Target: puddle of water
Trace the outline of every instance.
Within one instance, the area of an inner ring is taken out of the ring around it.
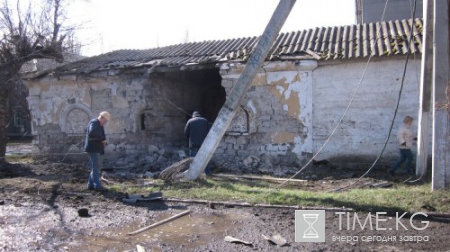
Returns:
[[[140,223],[130,223],[127,227],[109,229],[95,230],[84,236],[74,237],[74,242],[79,244],[71,244],[69,251],[87,251],[100,250],[108,248],[108,251],[120,251],[132,249],[136,249],[136,245],[140,245],[152,251],[161,251],[160,244],[170,244],[171,247],[178,247],[182,246],[187,250],[193,249],[199,246],[208,244],[212,236],[223,238],[226,234],[227,230],[242,226],[246,223],[243,220],[250,217],[240,214],[220,213],[214,213],[210,215],[201,215],[193,213],[189,215],[183,216],[170,222],[161,225],[134,235],[126,235],[129,233],[170,217],[171,215],[161,214],[157,219],[143,225]]]

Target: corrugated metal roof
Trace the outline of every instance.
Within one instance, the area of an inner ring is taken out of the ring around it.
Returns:
[[[404,55],[410,53],[421,53],[422,47],[422,35],[423,23],[422,19],[401,20],[333,27],[320,27],[299,31],[279,34],[267,58],[270,61],[288,59],[293,59],[297,56],[308,56],[312,53],[320,60],[341,60],[363,58],[374,56]],[[195,42],[174,45],[144,50],[119,50],[88,58],[59,67],[55,71],[61,74],[66,73],[88,73],[99,70],[140,67],[144,65],[179,66],[189,64],[201,64],[231,61],[246,61],[257,43],[259,37],[242,38],[213,41]],[[412,38],[412,43],[408,43],[410,34]]]

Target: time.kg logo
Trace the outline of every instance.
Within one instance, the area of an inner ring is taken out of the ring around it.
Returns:
[[[325,210],[295,210],[295,242],[325,242]]]

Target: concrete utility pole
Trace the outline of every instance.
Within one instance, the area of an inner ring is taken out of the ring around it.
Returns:
[[[449,66],[449,3],[445,0],[434,0],[434,29],[433,80],[433,105],[434,118],[433,125],[433,160],[432,189],[435,190],[450,187],[450,153],[449,108],[449,98],[450,94],[449,85]]]
[[[423,43],[421,67],[421,76],[419,104],[418,125],[418,141],[416,169],[416,174],[421,175],[426,172],[428,155],[429,153],[429,135],[431,115],[432,84],[433,62],[433,14],[434,16],[433,0],[425,0],[423,4],[423,11],[424,21],[423,34],[425,35],[423,38]]]
[[[219,113],[202,145],[197,154],[194,158],[188,171],[184,173],[184,178],[188,180],[195,180],[204,170],[207,164],[210,160],[236,113],[236,109],[242,101],[254,77],[262,64],[265,60],[270,49],[278,35],[283,25],[294,5],[297,0],[280,0],[278,5],[249,59],[242,73],[238,79],[233,89]]]

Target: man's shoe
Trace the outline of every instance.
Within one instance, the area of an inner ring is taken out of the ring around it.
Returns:
[[[389,173],[391,176],[395,176],[395,173],[393,171],[389,170]]]

